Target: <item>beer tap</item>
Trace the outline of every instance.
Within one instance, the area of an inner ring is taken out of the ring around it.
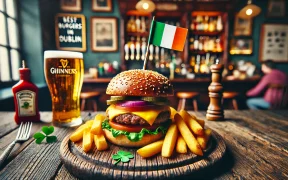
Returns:
[[[132,43],[130,46],[131,56],[130,54],[130,59],[133,60],[134,60],[134,53],[135,45]]]
[[[165,58],[165,52],[164,48],[161,48],[160,52],[161,56],[160,55],[161,59],[161,60],[165,60],[164,56]]]
[[[146,48],[146,44],[144,41],[141,46],[142,55],[141,56],[141,60],[144,60],[145,58]]]
[[[157,45],[155,48],[155,60],[158,61],[159,59],[159,51],[160,49]]]
[[[138,42],[136,42],[136,60],[140,60],[140,43]]]
[[[128,44],[125,44],[124,47],[125,55],[124,59],[125,57],[125,60],[129,60],[129,48]]]
[[[153,46],[154,45],[150,44],[149,49],[149,60],[152,61],[153,59],[153,52],[154,48],[153,50]]]

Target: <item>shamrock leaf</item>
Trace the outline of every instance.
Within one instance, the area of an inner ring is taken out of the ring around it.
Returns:
[[[38,144],[42,144],[40,143],[44,140],[46,136],[39,132],[37,133],[35,133],[33,137],[36,139],[36,143]]]
[[[47,127],[49,126],[44,126],[43,125],[42,130],[46,135],[49,135],[53,133],[54,131],[54,127],[52,126]]]
[[[57,141],[57,137],[55,136],[47,136],[53,133],[54,131],[54,127],[52,126],[44,126],[43,125],[42,130],[45,133],[43,134],[42,132],[38,132],[33,135],[33,136],[36,141],[35,140],[36,144],[41,144],[41,143],[46,137],[46,142],[48,143],[52,143]]]
[[[129,160],[135,157],[133,156],[135,155],[130,154],[132,153],[130,152],[119,150],[117,153],[117,154],[112,155],[112,159],[117,161],[113,164],[116,164],[120,162],[120,161],[124,163],[127,162],[131,161]]]
[[[57,141],[57,137],[55,136],[47,136],[46,138],[46,142],[49,143],[56,142]]]

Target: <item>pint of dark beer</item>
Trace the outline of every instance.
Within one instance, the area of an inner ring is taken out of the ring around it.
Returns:
[[[83,82],[84,67],[83,62],[83,54],[78,52],[64,51],[44,51],[44,64],[45,78],[51,95],[52,101],[53,124],[57,126],[64,126],[69,127],[76,126],[82,123],[82,119],[80,113],[80,94]]]

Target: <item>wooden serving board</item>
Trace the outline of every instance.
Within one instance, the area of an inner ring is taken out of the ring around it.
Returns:
[[[190,152],[186,154],[179,154],[175,152],[171,158],[164,158],[159,154],[153,157],[145,159],[136,153],[137,149],[131,148],[126,148],[109,144],[109,149],[105,151],[98,151],[95,146],[89,153],[85,153],[82,149],[82,143],[74,143],[69,140],[69,135],[65,137],[61,144],[60,151],[61,160],[68,171],[75,176],[81,179],[155,179],[172,179],[181,176],[185,176],[196,172],[209,166],[211,166],[216,162],[221,159],[225,152],[226,146],[222,137],[217,132],[213,131],[209,142],[209,146],[208,150],[204,152],[204,156],[202,157],[195,155]],[[117,166],[112,158],[112,155],[117,153],[118,150],[130,151],[135,156],[127,163],[118,162]]]

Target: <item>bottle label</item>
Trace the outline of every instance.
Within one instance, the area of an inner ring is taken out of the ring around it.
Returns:
[[[32,91],[28,90],[23,90],[16,93],[16,97],[18,105],[18,115],[21,116],[32,116],[36,115],[36,109],[35,105],[36,93]]]

